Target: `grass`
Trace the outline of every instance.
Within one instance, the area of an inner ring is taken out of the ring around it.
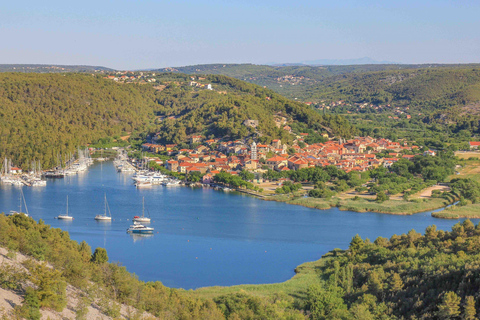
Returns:
[[[476,160],[464,160],[458,163],[462,166],[462,167],[457,170],[460,174],[455,174],[448,177],[447,180],[450,181],[453,179],[459,178],[466,179],[464,178],[469,178],[478,182],[480,182],[480,159]]]
[[[432,213],[432,216],[438,218],[454,219],[463,218],[480,218],[480,203],[474,204],[469,204],[465,206],[452,206],[443,210],[439,212]]]
[[[267,199],[270,200],[284,202],[295,205],[301,205],[307,207],[319,209],[328,209],[332,207],[337,207],[341,210],[360,212],[373,212],[389,214],[408,215],[441,208],[447,205],[446,200],[438,198],[418,199],[414,199],[409,201],[403,200],[389,200],[379,203],[372,199],[361,198],[357,200],[353,200],[353,198],[342,198],[334,197],[330,199],[295,197],[290,196],[292,195],[280,195]]]
[[[226,287],[222,287],[218,286],[201,288],[187,291],[189,293],[201,298],[214,298],[222,295],[241,292],[246,292],[253,295],[263,297],[270,297],[281,292],[289,295],[295,298],[305,298],[307,290],[309,286],[320,282],[319,269],[323,267],[326,261],[332,258],[322,257],[322,259],[312,262],[307,262],[302,264],[295,269],[296,273],[292,278],[284,282],[271,284],[249,285],[241,285]]]
[[[456,156],[460,159],[465,159],[472,158],[479,158],[480,160],[480,152],[476,152],[472,151],[470,152],[456,152],[455,155]]]

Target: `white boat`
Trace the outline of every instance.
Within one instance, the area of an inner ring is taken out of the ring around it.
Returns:
[[[135,184],[136,187],[139,188],[151,187],[152,186],[152,182],[148,181],[137,181]]]
[[[154,228],[145,226],[139,223],[134,221],[134,224],[130,226],[127,230],[127,233],[138,234],[152,234],[154,230]]]
[[[169,180],[165,180],[162,184],[167,187],[176,186],[180,186],[181,182],[180,180],[176,179],[167,179]]]
[[[66,212],[65,214],[61,214],[55,218],[62,220],[73,220],[73,217],[69,215],[68,210],[68,194],[67,197],[66,208]]]
[[[21,190],[20,188],[21,194],[19,198],[19,211],[11,210],[8,214],[7,212],[6,216],[12,216],[20,214],[29,217],[28,210],[23,192],[22,188]],[[25,207],[25,212],[22,212],[22,201]]]
[[[96,215],[94,219],[98,221],[111,221],[111,214],[107,201],[106,195],[105,193],[104,202],[104,207],[105,205],[104,214],[102,215]],[[107,208],[108,210],[108,216],[107,213]]]
[[[145,211],[145,207],[144,202],[145,204],[144,198],[143,196],[142,207],[142,216],[134,216],[134,218],[132,220],[135,222],[150,223],[151,219],[149,217],[145,217],[144,213]]]
[[[32,187],[37,186],[46,186],[47,184],[45,180],[39,179],[35,179],[31,181],[31,185]]]

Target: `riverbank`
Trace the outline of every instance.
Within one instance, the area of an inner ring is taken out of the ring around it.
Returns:
[[[460,206],[456,205],[448,207],[441,211],[432,213],[432,216],[436,218],[451,219],[467,218],[472,219],[476,219],[480,218],[480,204],[476,203],[477,204],[469,204],[465,206]]]
[[[343,198],[334,197],[330,199],[315,198],[302,196],[280,195],[275,196],[261,198],[264,200],[273,201],[284,202],[288,204],[305,206],[306,207],[324,210],[336,207],[343,211],[366,212],[372,212],[385,214],[404,215],[409,215],[442,208],[449,204],[445,199],[437,198],[402,200],[389,200],[379,203],[372,199],[361,198],[354,200],[354,198]],[[480,218],[480,211],[479,214],[476,218]]]
[[[186,291],[196,297],[207,298],[214,298],[218,296],[240,292],[244,292],[261,297],[270,297],[274,295],[283,294],[302,299],[306,298],[308,287],[315,284],[319,284],[321,280],[316,270],[322,268],[335,253],[339,249],[335,249],[334,251],[329,252],[316,261],[306,262],[300,265],[295,268],[295,275],[290,279],[284,282],[278,283],[252,285],[248,284],[225,287],[217,286],[206,287]]]

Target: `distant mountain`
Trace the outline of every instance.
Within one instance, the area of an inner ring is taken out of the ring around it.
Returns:
[[[111,72],[116,70],[100,66],[74,65],[59,65],[37,64],[0,64],[0,72],[12,72],[35,73],[52,73],[75,72]]]
[[[310,66],[323,66],[327,65],[331,66],[360,65],[383,64],[402,64],[397,62],[385,61],[377,61],[369,57],[362,57],[364,58],[350,59],[323,59],[315,60],[303,61],[299,63],[287,63],[277,64],[275,63],[269,64],[275,66],[299,66],[303,65]]]

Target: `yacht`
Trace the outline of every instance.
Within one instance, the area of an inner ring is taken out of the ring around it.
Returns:
[[[152,186],[152,182],[150,181],[138,181],[134,183],[137,188],[141,188],[150,187]]]
[[[127,233],[138,234],[152,234],[154,230],[154,228],[152,227],[148,227],[138,223],[139,222],[134,221],[134,224],[130,226],[127,230]]]
[[[31,185],[32,187],[35,186],[45,186],[47,185],[46,181],[38,178],[39,179],[35,179],[31,181]]]
[[[145,217],[144,213],[145,209],[145,204],[144,206],[145,201],[143,196],[142,207],[142,216],[134,216],[133,221],[136,222],[146,223],[150,223],[151,219],[149,217]]]
[[[104,200],[104,214],[102,215],[96,215],[94,219],[98,221],[111,221],[111,213],[108,204],[106,196],[106,194],[105,193]],[[108,214],[107,216],[107,212],[108,210]]]
[[[67,197],[66,208],[66,212],[65,214],[61,214],[56,217],[57,219],[64,220],[73,220],[73,217],[69,215],[68,210],[68,194]]]
[[[22,188],[21,190],[20,188],[21,194],[19,198],[19,211],[12,210],[8,213],[6,213],[6,216],[13,216],[19,214],[20,214],[24,215],[28,217],[29,216],[28,211],[28,210],[23,192]],[[25,212],[22,212],[22,203],[24,204],[25,208]]]

